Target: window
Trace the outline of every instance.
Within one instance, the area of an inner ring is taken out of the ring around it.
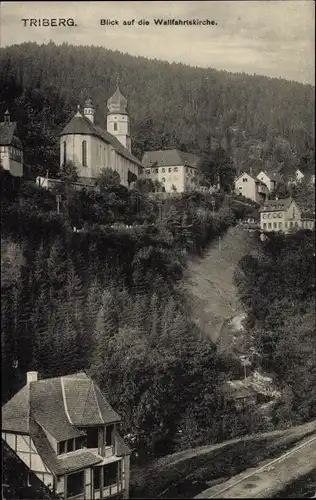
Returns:
[[[74,439],[69,439],[67,442],[67,452],[75,451],[74,450]]]
[[[62,454],[66,452],[66,441],[62,441],[59,443],[59,447],[58,454]]]
[[[108,446],[112,446],[112,436],[114,428],[113,424],[108,426],[106,426],[105,433],[105,445]]]
[[[158,168],[156,168],[155,171],[155,173],[158,173]]]
[[[66,141],[64,141],[63,144],[63,164],[65,165],[67,161],[67,150]]]
[[[273,222],[273,228],[277,228],[277,223],[275,222]]]
[[[117,483],[117,482],[118,462],[113,462],[103,467],[105,468],[104,469],[104,487],[112,485]]]
[[[151,170],[150,172],[150,169],[146,169],[145,173],[146,171],[146,174],[150,174]]]
[[[86,428],[87,436],[87,448],[98,448],[98,427],[93,427],[89,428]]]
[[[186,169],[186,173],[188,173],[188,167],[186,167],[185,171]]]
[[[164,173],[165,172],[165,168],[162,168],[162,172]]]
[[[247,178],[243,178],[243,182],[247,182]]]
[[[263,229],[266,229],[267,224],[265,223],[263,223]]]
[[[270,223],[268,223],[268,228],[271,229],[272,224]]]
[[[114,131],[117,131],[118,129],[118,125],[115,121],[114,123]]]
[[[101,471],[101,467],[95,467],[93,470],[93,474],[94,490],[99,490],[100,488],[100,479],[101,481],[100,475]]]
[[[172,172],[172,168],[168,168],[168,172]]]
[[[85,168],[87,165],[87,145],[86,141],[82,141],[82,164]]]
[[[279,229],[282,229],[282,222],[279,222]]]
[[[77,450],[85,447],[86,445],[86,436],[81,436],[76,438],[75,439],[75,449]]]
[[[178,167],[174,167],[174,171],[177,172],[178,172]]]
[[[73,496],[79,495],[79,494],[83,493],[84,489],[84,471],[83,471],[71,474],[68,475],[66,480],[67,484],[66,490],[67,494],[66,493],[67,498]]]
[[[165,178],[162,178],[162,182],[165,182]]]

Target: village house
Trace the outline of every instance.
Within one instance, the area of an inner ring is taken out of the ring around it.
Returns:
[[[26,385],[2,407],[2,438],[6,444],[26,465],[32,474],[36,475],[51,491],[65,499],[88,500],[111,497],[117,499],[129,498],[129,486],[130,450],[119,434],[121,418],[112,408],[104,397],[96,383],[83,372],[70,375],[38,380],[38,372],[28,372]]]
[[[255,178],[247,172],[243,172],[235,181],[235,190],[236,194],[244,196],[255,202],[259,204],[265,201],[269,194],[269,190],[265,183],[257,178]]]
[[[95,124],[95,108],[90,98],[85,103],[82,114],[79,106],[76,114],[65,127],[60,136],[60,166],[70,162],[76,167],[80,180],[90,182],[96,179],[103,168],[110,168],[119,173],[122,185],[128,186],[138,178],[141,172],[142,164],[131,152],[130,120],[127,110],[127,99],[121,94],[119,86],[107,102],[108,111],[106,116],[107,126],[106,130],[99,125]]]
[[[277,172],[265,170],[263,170],[257,175],[257,179],[261,181],[267,186],[270,193],[275,190],[277,185],[283,184],[283,181],[281,177]]]
[[[182,193],[187,189],[193,189],[199,186],[199,166],[200,158],[192,154],[183,152],[177,149],[168,150],[146,151],[142,160],[144,166],[142,178],[151,179],[153,182],[158,181],[162,186],[162,191],[167,193],[174,192]]]
[[[10,120],[10,114],[7,110],[4,115],[4,121],[0,123],[0,165],[14,177],[23,177],[23,145],[17,134],[17,123]]]
[[[315,220],[302,218],[302,212],[296,202],[291,198],[287,198],[285,199],[266,200],[259,210],[260,214],[260,228],[262,232],[269,232],[273,231],[286,233],[290,231],[297,230],[301,228],[306,229],[313,229]]]

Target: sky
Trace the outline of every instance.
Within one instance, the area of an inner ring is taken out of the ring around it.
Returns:
[[[130,54],[202,67],[207,67],[234,72],[254,73],[314,84],[315,76],[315,5],[313,0],[201,1],[144,1],[138,2],[129,1],[35,2],[1,2],[0,21],[0,43],[2,47],[29,41],[40,43],[47,43],[51,40],[58,44],[65,42],[76,45],[95,45]],[[33,19],[54,18],[73,18],[76,26],[46,27],[31,27],[20,19]],[[194,19],[216,21],[216,25],[206,26],[156,26],[153,21],[157,19]],[[100,19],[110,19],[119,21],[119,25],[109,26],[100,26]],[[135,19],[135,25],[124,26],[122,22]],[[137,22],[144,18],[151,24],[140,26]]]

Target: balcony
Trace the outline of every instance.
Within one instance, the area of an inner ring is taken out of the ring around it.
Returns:
[[[100,490],[94,490],[94,499],[97,500],[101,498],[105,498],[109,498],[120,493],[124,491],[125,487],[125,481],[123,478],[118,484],[116,483],[102,488],[102,497],[100,495]]]

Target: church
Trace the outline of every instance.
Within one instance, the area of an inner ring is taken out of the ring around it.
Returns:
[[[65,127],[60,136],[60,166],[70,161],[76,166],[80,182],[93,183],[103,168],[111,168],[119,173],[122,185],[128,186],[139,177],[142,171],[142,164],[131,152],[130,120],[127,110],[127,100],[121,93],[117,82],[117,88],[114,94],[107,100],[107,130],[95,123],[95,108],[90,98],[85,103],[82,114],[79,106],[76,114]]]

